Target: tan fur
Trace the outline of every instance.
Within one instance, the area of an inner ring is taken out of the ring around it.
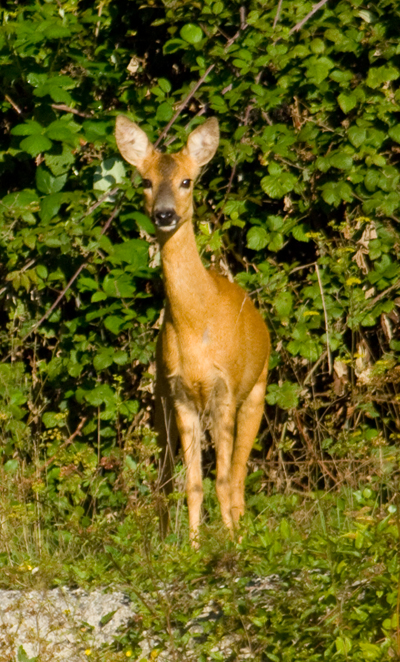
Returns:
[[[178,432],[181,440],[187,471],[187,496],[191,539],[195,545],[200,519],[202,499],[201,440],[204,425],[207,420],[216,451],[217,469],[216,488],[224,523],[232,533],[244,511],[244,485],[247,461],[262,418],[270,348],[269,332],[261,316],[243,290],[220,275],[203,267],[196,246],[192,222],[193,208],[193,183],[203,165],[211,159],[217,148],[219,139],[218,124],[215,118],[210,119],[191,133],[186,146],[175,155],[164,155],[155,150],[142,130],[127,118],[119,116],[116,125],[117,144],[123,157],[137,167],[144,180],[150,180],[153,187],[145,189],[146,210],[159,224],[157,235],[161,248],[161,257],[167,301],[165,319],[157,344],[156,426],[162,451],[161,481],[167,494],[172,490],[173,465]],[[164,512],[161,524],[165,533],[169,516]]]

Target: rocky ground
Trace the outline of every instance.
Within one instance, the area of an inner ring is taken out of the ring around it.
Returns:
[[[38,591],[0,590],[0,662],[38,662],[75,662],[92,661],[111,662],[115,660],[128,659],[123,652],[118,653],[107,647],[118,635],[122,635],[127,628],[137,628],[142,621],[141,616],[135,613],[135,605],[123,591],[99,589],[87,592],[82,589],[55,588],[57,589]],[[198,662],[198,645],[207,641],[210,622],[223,620],[224,616],[222,607],[211,600],[197,617],[187,622],[178,638],[181,642],[185,639],[185,649],[176,648],[168,636],[161,641],[153,631],[140,631],[141,655],[129,657],[134,662],[151,659],[156,655],[157,659],[163,662],[182,660],[186,662]],[[241,637],[232,631],[222,636],[217,647],[212,650],[229,658],[234,652],[238,661],[253,659],[251,651],[241,643]],[[259,600],[262,607],[267,610],[271,609],[270,591],[275,589],[279,582],[278,576],[250,579],[246,591]],[[17,655],[21,646],[27,655]],[[203,589],[199,588],[195,592],[200,598]]]
[[[58,588],[41,592],[36,590],[28,591],[12,591],[0,590],[0,662],[14,660],[19,647],[23,646],[28,658],[40,656],[40,662],[80,662],[84,660],[93,659],[92,654],[104,644],[112,641],[114,636],[131,622],[134,617],[133,607],[128,598],[120,591],[106,593],[98,590],[88,593],[80,589],[73,590]]]

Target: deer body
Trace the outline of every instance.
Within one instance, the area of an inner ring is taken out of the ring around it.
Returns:
[[[216,451],[217,494],[224,523],[232,532],[244,510],[244,485],[247,461],[260,424],[263,411],[270,346],[268,330],[261,316],[243,290],[215,272],[204,268],[197,250],[193,228],[192,184],[202,166],[211,159],[218,145],[218,125],[215,119],[209,120],[190,134],[187,145],[178,154],[168,155],[157,152],[139,127],[122,116],[117,118],[116,136],[118,146],[124,158],[137,167],[144,180],[147,211],[156,223],[167,300],[164,323],[157,344],[156,413],[155,422],[162,451],[161,481],[167,494],[172,490],[172,477],[177,435],[181,440],[187,471],[187,495],[191,538],[195,542],[200,520],[202,499],[201,438],[205,428],[209,428]],[[162,529],[166,528],[167,514],[162,517]]]

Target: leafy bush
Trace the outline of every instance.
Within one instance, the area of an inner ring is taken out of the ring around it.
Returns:
[[[365,7],[357,0],[327,3],[311,15],[311,2],[266,3],[253,0],[246,10],[234,0],[208,0],[194,5],[178,0],[158,6],[133,1],[127,4],[29,1],[18,5],[7,0],[1,10],[0,52],[4,140],[1,155],[0,259],[4,313],[0,337],[3,359],[0,375],[1,459],[5,474],[27,476],[31,488],[43,500],[57,496],[60,511],[87,526],[94,511],[126,505],[129,491],[121,478],[121,467],[135,467],[137,493],[149,493],[156,483],[150,456],[155,448],[149,431],[155,333],[162,304],[159,263],[152,223],[141,212],[141,189],[117,153],[113,132],[116,114],[129,113],[154,141],[176,117],[164,138],[175,150],[205,113],[219,117],[222,136],[220,150],[196,189],[200,250],[206,263],[214,262],[225,272],[231,272],[257,301],[271,328],[274,348],[267,399],[268,427],[261,431],[255,463],[278,488],[293,475],[301,489],[341,483],[359,468],[382,479],[382,466],[389,474],[397,466],[399,357],[399,298],[400,284],[398,210],[400,203],[398,160],[400,136],[399,50],[397,40],[398,5],[392,0],[376,0]],[[42,468],[47,479],[36,488]]]

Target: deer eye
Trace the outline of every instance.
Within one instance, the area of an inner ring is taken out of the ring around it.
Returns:
[[[183,188],[190,188],[191,182],[191,180],[190,179],[186,179],[182,181],[180,186]]]
[[[143,188],[147,189],[152,188],[152,184],[151,180],[147,179],[143,179],[142,182]]]

